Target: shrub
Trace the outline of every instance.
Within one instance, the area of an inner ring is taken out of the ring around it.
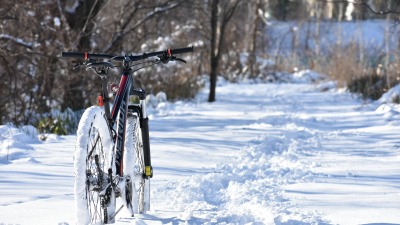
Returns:
[[[45,133],[51,133],[59,135],[64,135],[68,134],[67,130],[66,125],[68,121],[63,121],[59,119],[53,119],[52,117],[48,117],[41,120],[39,122],[37,126],[38,131],[42,134]]]
[[[383,76],[379,76],[376,74],[368,74],[356,78],[351,81],[348,85],[347,87],[350,92],[355,93],[359,93],[363,96],[364,100],[369,98],[373,100],[377,100],[378,99],[388,90],[393,86],[399,83],[400,82],[396,79],[391,78],[393,77],[387,75]]]
[[[70,109],[68,109],[63,112],[57,110],[53,110],[49,113],[44,114],[42,115],[38,115],[32,123],[37,129],[40,134],[49,133],[60,135],[65,135],[73,133],[76,131],[80,118],[84,110],[74,112]]]

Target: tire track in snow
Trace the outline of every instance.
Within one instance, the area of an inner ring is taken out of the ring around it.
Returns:
[[[171,208],[167,221],[175,221],[192,223],[223,223],[242,224],[251,222],[266,224],[357,224],[361,222],[376,221],[379,216],[364,216],[372,210],[381,213],[388,209],[393,215],[377,222],[396,221],[396,214],[391,207],[397,200],[385,205],[381,201],[385,191],[391,193],[386,199],[396,195],[396,184],[400,180],[391,166],[385,169],[392,173],[390,182],[381,174],[370,176],[368,181],[352,172],[348,171],[349,165],[355,169],[365,166],[372,167],[388,160],[388,156],[396,156],[388,161],[393,164],[399,163],[397,148],[395,127],[388,125],[387,118],[375,110],[376,105],[362,106],[362,103],[348,94],[336,91],[320,92],[318,88],[312,85],[292,84],[255,85],[252,100],[259,103],[260,112],[250,124],[228,125],[224,128],[244,132],[252,132],[256,136],[231,159],[222,161],[213,172],[206,175],[194,175],[169,186],[160,187],[155,191],[162,201],[159,208]],[[368,193],[374,194],[378,199],[379,209],[369,200],[364,200],[366,209],[356,208],[361,212],[354,214],[353,205],[348,203],[352,196],[359,201],[361,196],[368,199]],[[369,185],[373,185],[383,191],[369,192]],[[234,105],[236,96],[230,96]],[[372,157],[378,157],[373,160],[365,160]],[[350,217],[344,211],[353,213]],[[359,156],[354,160],[351,155]],[[336,200],[332,202],[332,193]],[[346,188],[353,192],[345,192]],[[238,102],[242,101],[238,96]],[[229,140],[235,141],[233,137]]]

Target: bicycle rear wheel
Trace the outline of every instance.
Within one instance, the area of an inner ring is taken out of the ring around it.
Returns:
[[[132,186],[132,190],[131,199],[126,199],[132,203],[131,208],[132,212],[141,214],[146,212],[146,211],[150,210],[150,179],[145,179],[145,169],[144,158],[143,145],[140,126],[140,119],[138,114],[131,112],[127,119],[127,125],[124,156],[125,165],[124,166],[124,174],[131,176]]]
[[[110,131],[104,114],[104,110],[100,107],[94,106],[87,109],[84,113],[79,124],[77,132],[77,138],[74,161],[75,177],[75,185],[74,189],[76,208],[77,224],[92,224],[113,222],[113,218],[115,211],[115,194],[112,188],[110,177],[111,179],[114,174],[111,161],[112,147],[113,145]]]

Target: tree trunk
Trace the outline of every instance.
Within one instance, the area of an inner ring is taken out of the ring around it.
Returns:
[[[211,5],[211,42],[210,65],[210,91],[209,95],[208,102],[214,102],[216,99],[216,86],[218,71],[218,67],[221,56],[222,49],[225,41],[224,36],[227,25],[229,21],[233,15],[238,4],[241,0],[236,0],[230,8],[227,4],[223,7],[221,15],[218,12],[219,0],[212,0]],[[219,14],[221,16],[220,27],[218,24]],[[229,1],[225,2],[229,3]]]
[[[256,51],[257,31],[257,27],[259,22],[259,18],[258,11],[260,8],[261,4],[260,0],[256,0],[253,10],[253,20],[251,26],[251,35],[248,52],[249,50],[248,67],[250,69],[250,73],[249,77],[252,78],[256,77],[256,73],[259,71],[255,71],[256,57]]]
[[[94,24],[94,19],[101,9],[102,7],[109,0],[87,0],[85,1],[79,1],[78,5],[74,12],[69,12],[65,11],[66,18],[68,23],[70,27],[78,33],[77,39],[74,44],[76,48],[80,51],[90,51],[90,43],[91,33],[93,32]]]
[[[210,63],[211,67],[210,74],[210,90],[208,100],[208,102],[214,102],[216,98],[216,87],[218,63],[218,57],[219,52],[217,52],[217,38],[218,12],[218,8],[219,0],[213,0],[211,4],[211,42]]]

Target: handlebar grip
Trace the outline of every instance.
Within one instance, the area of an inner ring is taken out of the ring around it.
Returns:
[[[61,57],[64,58],[72,58],[87,59],[88,55],[88,53],[86,52],[62,52]]]
[[[177,54],[188,53],[193,52],[194,49],[193,46],[188,47],[184,48],[172,49],[170,50],[172,55]]]

